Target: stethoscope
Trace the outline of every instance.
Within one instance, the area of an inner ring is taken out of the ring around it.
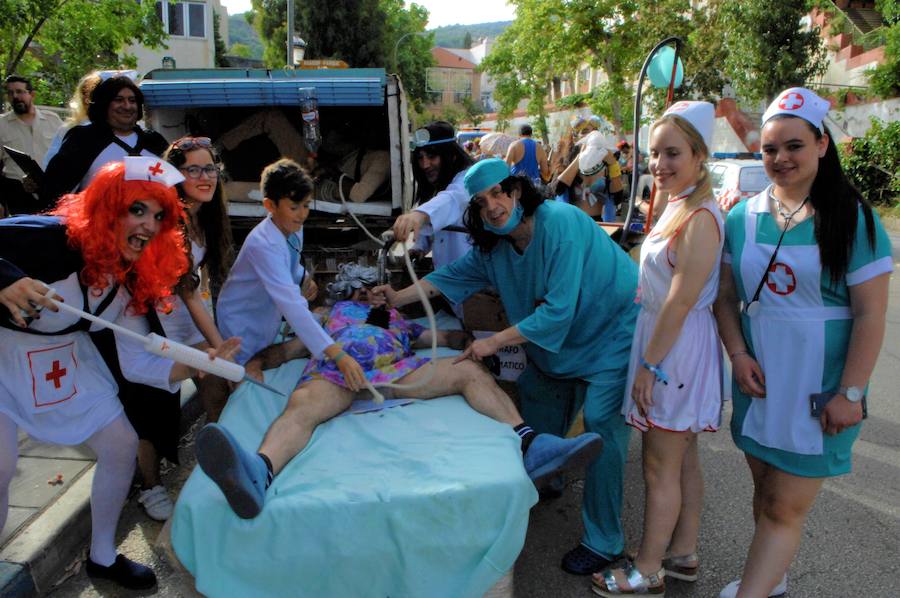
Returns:
[[[779,214],[784,218],[785,222],[780,236],[773,253],[764,271],[751,301],[745,305],[743,310],[746,315],[753,317],[759,314],[761,307],[759,299],[763,287],[767,281],[769,272],[774,264],[785,235],[795,215],[806,205],[809,200],[809,196],[807,196],[800,205],[792,213],[786,215],[779,210]],[[772,194],[770,189],[768,196],[778,203]]]

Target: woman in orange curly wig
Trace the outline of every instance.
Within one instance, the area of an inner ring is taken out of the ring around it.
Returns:
[[[0,529],[8,512],[8,489],[16,469],[18,427],[40,441],[69,445],[86,443],[98,456],[91,495],[92,539],[86,570],[89,576],[110,579],[124,587],[134,589],[153,587],[157,581],[152,570],[115,553],[115,530],[132,478],[138,441],[117,397],[117,385],[91,337],[100,326],[58,309],[45,296],[52,287],[56,299],[145,334],[147,308],[165,299],[187,266],[182,236],[177,226],[182,211],[173,185],[182,179],[179,172],[158,159],[138,157],[105,166],[84,192],[66,197],[53,214],[12,218],[0,221],[0,513]],[[118,337],[116,344],[122,371],[128,379],[171,391],[197,371],[143,351],[141,344]],[[217,354],[227,358],[235,350],[236,341],[227,341]]]

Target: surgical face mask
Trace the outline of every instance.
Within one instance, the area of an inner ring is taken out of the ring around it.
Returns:
[[[506,223],[501,227],[496,227],[491,225],[487,222],[483,222],[484,229],[492,233],[503,236],[507,235],[520,224],[524,214],[524,210],[517,200],[516,204],[511,213]]]

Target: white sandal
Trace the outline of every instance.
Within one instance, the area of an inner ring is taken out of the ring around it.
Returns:
[[[737,594],[740,584],[741,579],[737,579],[728,584],[719,594],[719,598],[734,598]],[[785,573],[778,585],[768,594],[769,598],[776,598],[782,596],[787,593],[787,574]]]

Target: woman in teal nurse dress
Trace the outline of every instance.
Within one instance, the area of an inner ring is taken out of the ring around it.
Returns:
[[[732,362],[734,377],[732,435],[737,446],[744,451],[754,482],[755,532],[742,577],[725,588],[719,596],[777,596],[786,592],[786,572],[799,546],[804,521],[825,478],[850,472],[851,447],[858,435],[863,413],[862,399],[883,341],[889,277],[892,267],[890,243],[875,214],[844,176],[831,136],[822,123],[830,104],[805,88],[790,88],[778,96],[763,116],[762,141],[763,163],[773,184],[763,192],[732,209],[727,218],[720,291],[715,310],[721,337]],[[819,418],[811,415],[810,396],[819,393],[835,393]]]
[[[422,283],[431,295],[442,294],[456,304],[489,285],[498,291],[511,326],[489,338],[475,341],[463,356],[480,359],[497,352],[504,345],[523,344],[529,363],[518,382],[522,416],[536,431],[564,435],[583,405],[585,428],[603,437],[603,452],[588,469],[583,502],[584,535],[580,544],[563,557],[562,568],[571,573],[587,575],[605,568],[624,550],[624,538],[621,520],[623,473],[630,432],[621,411],[636,316],[637,265],[583,211],[562,202],[543,201],[527,180],[512,176],[503,160],[483,160],[470,169],[465,179],[466,190],[472,198],[464,220],[473,238],[473,249],[462,257],[428,275]],[[413,287],[398,291],[382,286],[388,303],[397,307],[416,300]]]

